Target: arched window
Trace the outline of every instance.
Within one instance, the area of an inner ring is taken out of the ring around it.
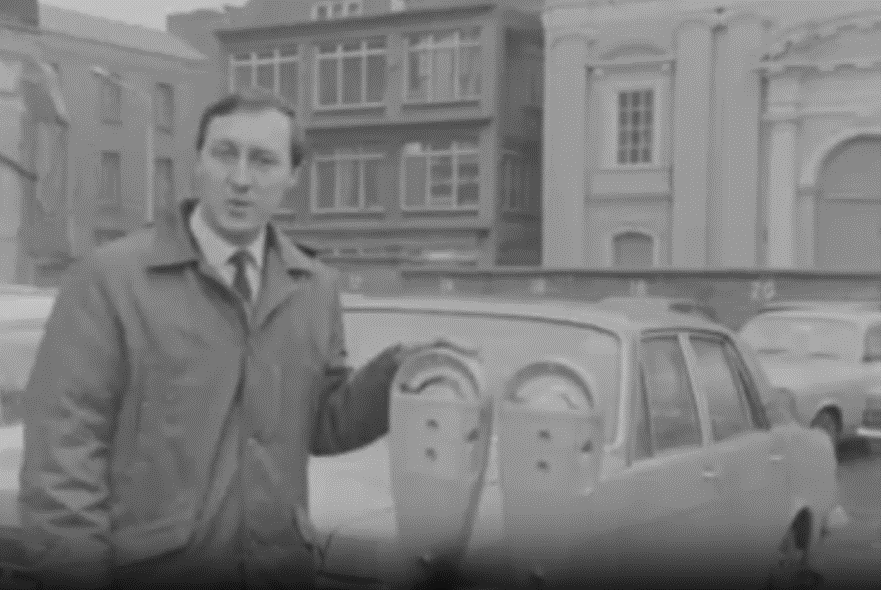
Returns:
[[[654,266],[655,259],[654,252],[655,245],[653,236],[643,232],[634,230],[628,230],[615,234],[612,239],[612,266],[619,268],[649,268]]]

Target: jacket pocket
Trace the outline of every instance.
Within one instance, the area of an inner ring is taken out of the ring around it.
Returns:
[[[178,517],[167,517],[155,521],[136,525],[114,532],[114,562],[116,566],[125,566],[161,557],[185,548],[191,537],[193,531],[192,524]]]

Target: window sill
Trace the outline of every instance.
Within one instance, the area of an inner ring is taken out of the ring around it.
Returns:
[[[537,212],[527,210],[511,209],[503,209],[501,213],[504,217],[514,219],[528,219],[532,220],[541,218],[541,214]]]
[[[425,109],[451,107],[470,107],[479,106],[481,99],[480,97],[475,97],[471,98],[442,100],[438,101],[428,100],[413,100],[403,99],[402,107],[412,109]]]
[[[383,111],[388,107],[384,102],[378,103],[351,104],[335,105],[319,105],[313,104],[313,114],[336,114],[361,113],[375,111]]]
[[[406,214],[460,214],[464,213],[471,214],[475,214],[479,212],[479,206],[475,205],[476,206],[448,207],[412,207],[402,206],[402,212]]]
[[[103,125],[121,126],[122,124],[122,120],[120,119],[116,119],[102,118],[101,121]]]
[[[667,170],[668,166],[657,164],[606,164],[600,167],[600,170],[606,172],[621,172],[644,171],[651,171],[662,172]]]
[[[329,217],[352,216],[359,216],[382,215],[385,213],[385,209],[381,207],[369,207],[371,208],[355,209],[320,209],[312,208],[311,212],[313,216]]]

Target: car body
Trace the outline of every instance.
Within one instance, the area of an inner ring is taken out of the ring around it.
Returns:
[[[317,533],[320,585],[329,588],[388,588],[440,570],[450,554],[461,587],[508,587],[532,570],[552,581],[585,574],[573,565],[619,580],[647,573],[681,575],[691,568],[753,566],[739,588],[764,583],[776,564],[816,553],[838,505],[834,452],[824,433],[802,427],[788,416],[789,402],[771,387],[752,352],[728,329],[692,316],[631,309],[626,312],[590,304],[416,297],[379,298],[346,294],[342,302],[350,363],[357,367],[394,342],[427,342],[441,336],[455,343],[447,354],[442,346],[423,349],[406,358],[390,394],[390,434],[355,452],[310,460],[310,515]],[[18,523],[14,502],[22,431],[7,427],[0,531],[14,531]],[[473,384],[470,393],[416,377],[433,373]],[[786,540],[794,540],[803,551],[792,551]],[[404,387],[410,377],[422,385]],[[428,443],[437,454],[422,453]],[[702,578],[697,586],[712,587]]]
[[[719,323],[718,315],[712,306],[687,297],[643,296],[612,296],[599,300],[598,305],[606,306],[624,310],[628,309],[661,312],[672,312],[697,315],[713,322]]]
[[[881,310],[835,307],[818,307],[813,309],[777,311],[761,314],[748,321],[740,330],[740,335],[756,352],[773,385],[792,391],[796,400],[798,418],[803,424],[817,426],[826,430],[836,444],[845,439],[863,436],[859,429],[867,403],[871,407],[881,395]]]

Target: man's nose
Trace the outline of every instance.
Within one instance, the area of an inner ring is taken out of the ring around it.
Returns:
[[[229,184],[238,192],[245,192],[251,187],[252,183],[251,171],[245,158],[240,158],[231,172],[228,178]]]

